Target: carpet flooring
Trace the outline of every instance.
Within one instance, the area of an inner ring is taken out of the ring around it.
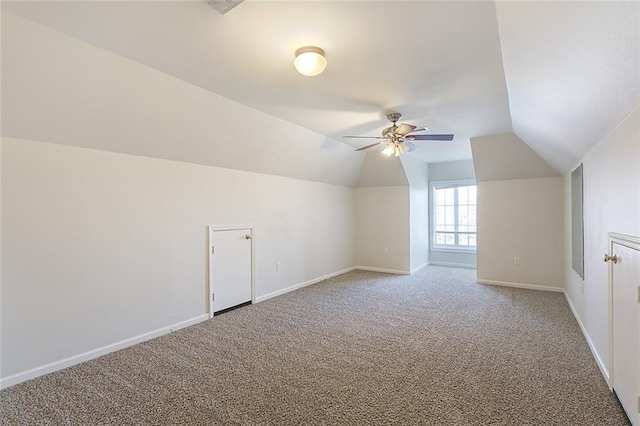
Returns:
[[[409,277],[361,271],[354,271],[255,305],[244,307],[162,337],[0,391],[0,424],[5,425],[478,425],[629,425],[627,418],[608,389],[562,294],[477,285],[474,270],[430,266]]]

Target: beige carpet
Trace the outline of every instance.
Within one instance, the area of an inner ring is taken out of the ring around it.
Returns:
[[[410,277],[355,271],[256,305],[236,310],[178,332],[0,391],[0,424],[5,425],[71,424],[76,425],[183,425],[314,425],[318,424],[373,425],[625,425],[629,424],[603,379],[562,294],[476,285],[474,270],[430,266]]]

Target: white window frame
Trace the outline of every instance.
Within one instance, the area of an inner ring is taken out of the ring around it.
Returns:
[[[476,192],[477,190],[477,182],[473,179],[467,179],[463,180],[436,181],[430,182],[429,200],[430,230],[430,250],[436,252],[476,253],[478,247],[452,246],[447,246],[437,245],[435,241],[435,210],[436,206],[435,199],[435,190],[441,188],[447,188],[469,186],[476,186]],[[476,223],[476,243],[477,241],[477,221]],[[477,205],[477,198],[476,200],[476,207]]]

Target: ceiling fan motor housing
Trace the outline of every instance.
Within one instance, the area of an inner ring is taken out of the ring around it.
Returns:
[[[398,113],[395,112],[387,114],[387,119],[395,124],[401,118],[401,114],[399,113]]]

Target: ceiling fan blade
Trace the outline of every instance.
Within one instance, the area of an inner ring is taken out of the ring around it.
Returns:
[[[410,132],[408,133],[414,133],[424,131],[429,131],[429,128],[425,126],[420,126],[422,127],[417,127]]]
[[[377,136],[341,136],[344,138],[361,138],[378,139],[381,137]]]
[[[406,135],[411,132],[417,127],[415,126],[403,123],[399,124],[394,132],[395,134],[403,136]]]
[[[427,135],[411,135],[406,137],[407,140],[423,140],[444,141],[452,141],[455,135],[451,134],[429,134]]]
[[[382,143],[382,141],[378,141],[378,142],[365,146],[361,148],[356,149],[355,151],[359,151],[367,149],[373,147]]]

